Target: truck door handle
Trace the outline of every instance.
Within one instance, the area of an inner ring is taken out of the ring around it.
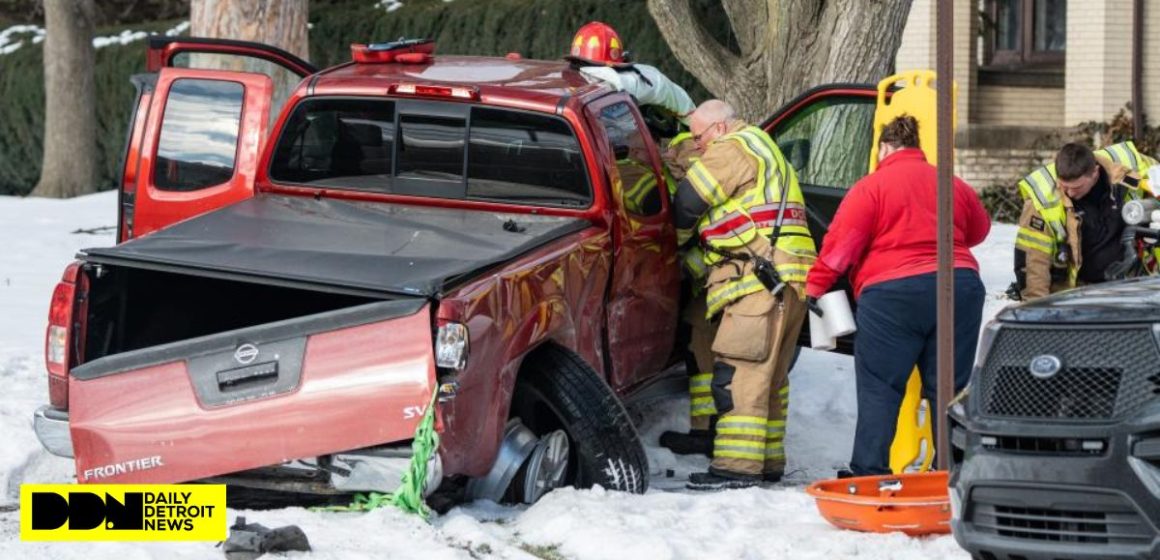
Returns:
[[[224,392],[236,391],[276,382],[278,378],[278,361],[270,361],[243,367],[220,371],[216,373],[219,391]]]

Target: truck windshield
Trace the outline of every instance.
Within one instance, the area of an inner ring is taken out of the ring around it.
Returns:
[[[580,144],[568,123],[559,117],[529,112],[433,101],[336,98],[319,98],[301,102],[291,114],[278,141],[269,170],[274,182],[339,189],[351,189],[386,193],[505,202],[551,206],[586,207],[592,198]]]

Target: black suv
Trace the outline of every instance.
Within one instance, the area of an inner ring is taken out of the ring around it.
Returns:
[[[1006,309],[984,329],[971,384],[950,406],[952,453],[951,491],[954,538],[978,560],[1063,560],[1129,558],[1160,558],[1160,278],[1141,278],[1078,289]]]

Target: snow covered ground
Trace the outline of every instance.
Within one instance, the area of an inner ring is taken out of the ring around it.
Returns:
[[[931,560],[967,558],[950,537],[913,539],[900,535],[871,535],[838,530],[825,523],[802,488],[813,479],[828,477],[849,458],[856,412],[852,360],[841,355],[805,350],[791,375],[792,392],[787,449],[790,459],[788,479],[776,487],[706,494],[662,491],[679,487],[686,473],[705,467],[705,461],[676,457],[656,444],[663,430],[686,427],[686,401],[675,397],[636,412],[643,417],[641,429],[652,463],[653,489],[641,496],[602,491],[567,489],[553,492],[531,508],[480,503],[458,508],[428,524],[388,508],[365,514],[320,513],[298,508],[256,512],[233,512],[270,527],[296,523],[307,533],[315,552],[289,555],[295,558],[496,558],[671,559],[682,558]],[[0,559],[35,558],[100,560],[221,558],[211,543],[26,543],[19,541],[18,484],[73,481],[71,462],[44,454],[31,429],[31,413],[47,399],[43,357],[43,333],[50,296],[59,275],[79,248],[112,244],[112,230],[91,234],[74,231],[114,225],[116,194],[106,193],[65,201],[0,197],[0,453]],[[1006,304],[1000,295],[1011,280],[1010,264],[1014,226],[996,225],[986,243],[976,251],[989,293],[985,314],[989,317]]]

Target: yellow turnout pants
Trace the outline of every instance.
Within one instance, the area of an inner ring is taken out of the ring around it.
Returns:
[[[683,320],[690,326],[691,332],[689,347],[696,365],[696,371],[690,371],[690,427],[694,430],[709,430],[711,426],[711,418],[717,414],[711,390],[711,386],[714,357],[711,349],[717,325],[706,318],[706,304],[705,293],[703,289],[699,294],[694,295],[685,309]]]
[[[777,298],[764,291],[748,295],[725,307],[712,347],[715,357],[711,387],[716,407],[719,414],[712,466],[725,471],[747,474],[784,471],[786,459],[783,445],[788,402],[788,371],[805,314],[805,306],[792,286],[787,286]]]

